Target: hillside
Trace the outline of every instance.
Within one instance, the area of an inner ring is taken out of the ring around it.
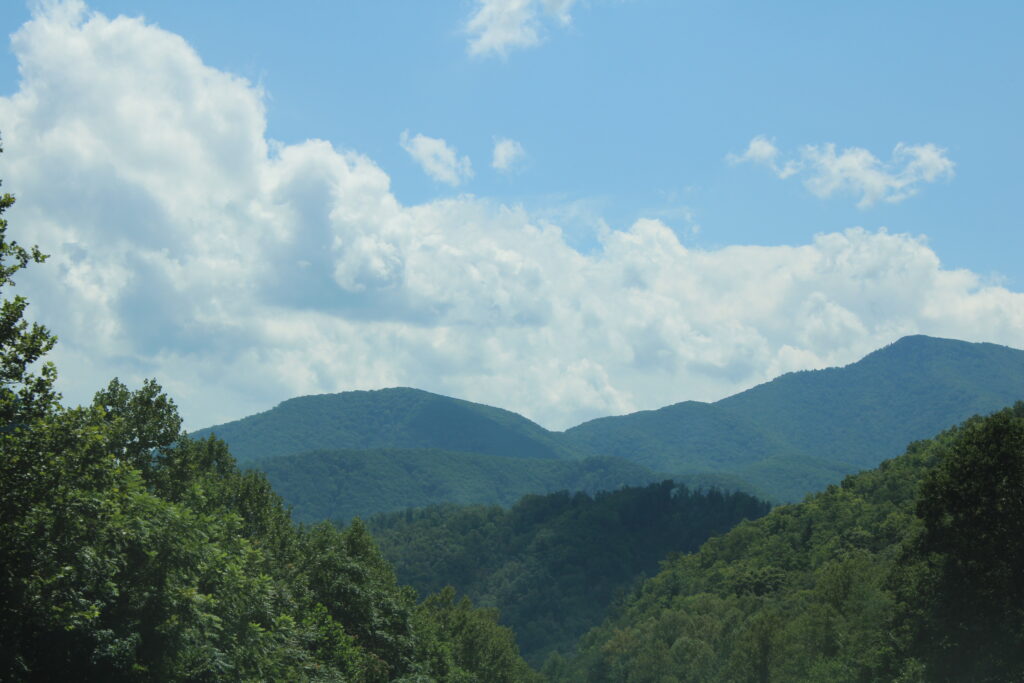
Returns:
[[[972,343],[917,335],[905,337],[846,367],[788,374],[714,404],[735,416],[743,416],[763,432],[776,434],[797,452],[859,467],[874,467],[883,459],[899,454],[909,441],[925,439],[976,414],[988,414],[1024,398],[1024,351],[990,343]]]
[[[760,681],[1012,681],[1024,676],[1024,583],[1024,402],[987,418],[975,418],[930,440],[913,443],[906,453],[797,504],[777,508],[760,520],[745,523],[706,543],[697,553],[670,557],[657,575],[644,583],[607,622],[584,637],[574,658],[550,658],[544,670],[553,681],[698,681],[702,683]]]
[[[235,421],[199,430],[191,436],[202,438],[212,433],[227,442],[239,462],[312,451],[348,449],[436,449],[523,458],[559,459],[580,455],[556,435],[514,412],[409,388],[392,388],[373,391],[359,391],[299,397],[284,401],[273,409]]]
[[[593,420],[566,431],[563,436],[577,449],[622,457],[660,471],[707,471],[728,473],[755,484],[775,499],[791,501],[899,453],[905,443],[924,438],[974,415],[989,413],[1024,398],[1024,351],[997,345],[914,336],[906,337],[843,368],[791,373],[715,403],[684,402],[656,410]]]
[[[372,449],[368,450],[324,451],[266,459],[252,464],[264,472],[277,493],[292,505],[292,515],[297,521],[312,522],[329,519],[341,522],[355,517],[444,503],[511,505],[528,493],[545,493],[563,490],[590,492],[618,489],[628,485],[642,485],[660,479],[659,475],[639,465],[617,458],[593,458],[569,461],[514,458],[435,450]]]

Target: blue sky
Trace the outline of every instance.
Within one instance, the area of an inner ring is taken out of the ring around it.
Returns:
[[[43,318],[61,337],[67,397],[84,401],[103,376],[164,378],[194,427],[252,412],[295,394],[406,384],[516,409],[548,426],[692,398],[715,399],[788,370],[848,362],[904,333],[924,333],[1024,346],[1024,229],[1019,208],[1024,109],[1020,71],[1024,4],[1008,2],[813,3],[509,0],[420,3],[118,2],[35,4],[35,31],[21,28],[34,12],[14,4],[0,18],[4,34],[21,34],[0,60],[0,176],[20,200],[14,221],[56,256],[52,274],[28,281]],[[194,192],[211,194],[191,215],[162,205],[158,185],[205,177]],[[101,125],[124,114],[130,101],[160,126],[136,131]],[[252,237],[252,252],[213,251],[211,244]],[[50,196],[45,178],[76,171],[59,198]],[[151,228],[116,228],[128,205]],[[105,35],[98,26],[121,15],[144,18]],[[213,153],[183,155],[181,139],[207,144]],[[217,127],[217,117],[240,117],[233,133]],[[251,182],[234,166],[250,153]],[[507,164],[495,167],[495,148],[502,140]],[[85,129],[93,142],[62,142]]]

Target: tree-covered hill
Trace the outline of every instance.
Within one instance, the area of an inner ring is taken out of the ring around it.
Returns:
[[[373,391],[359,391],[298,397],[283,402],[273,409],[235,421],[196,431],[193,436],[202,438],[212,433],[227,442],[239,462],[320,450],[393,449],[432,449],[524,458],[558,459],[580,455],[556,435],[514,412],[409,388],[393,388]]]
[[[880,457],[897,456],[908,442],[927,438],[974,415],[991,413],[1024,398],[1024,351],[990,343],[974,343],[916,335],[903,338],[846,367],[792,373],[714,404],[734,415],[743,416],[761,430],[774,432],[801,453],[864,468],[877,466]]]
[[[709,471],[736,475],[778,500],[794,500],[841,479],[843,475],[865,469],[899,453],[905,443],[924,438],[976,414],[989,413],[1024,397],[1024,351],[996,345],[915,336],[906,337],[846,367],[791,373],[712,404],[685,402],[656,410],[594,420],[568,430],[564,435],[579,450],[622,457],[662,472]]]
[[[562,490],[591,492],[617,489],[627,485],[641,485],[663,478],[641,466],[618,458],[592,458],[571,461],[518,458],[434,450],[373,449],[369,450],[323,451],[267,459],[252,464],[264,472],[276,491],[292,506],[292,514],[297,521],[346,520],[356,517],[446,502],[511,505],[527,493],[545,493]]]
[[[708,537],[724,532],[743,519],[754,519],[766,513],[769,505],[746,494],[692,491],[669,480],[643,487],[631,487],[595,495],[560,493],[527,496],[508,509],[498,507],[444,505],[374,517],[369,523],[386,557],[394,564],[399,578],[427,594],[450,584],[480,604],[499,607],[503,623],[514,629],[525,659],[539,665],[551,651],[570,652],[578,635],[600,622],[614,598],[628,590],[643,574],[652,574],[667,553],[694,550]]]
[[[753,424],[742,416],[733,414],[713,404],[689,401],[651,411],[644,411],[620,417],[601,418],[569,430],[564,435],[580,449],[601,452],[660,471],[685,473],[689,476],[729,476],[737,488],[783,501],[841,479],[851,468],[846,464],[808,455],[794,448],[778,435]]]
[[[644,583],[606,623],[584,636],[577,654],[568,660],[556,657],[546,662],[545,671],[554,681],[694,683],[903,681],[908,682],[1004,682],[1024,679],[1024,402],[988,417],[977,417],[930,440],[913,443],[906,453],[797,504],[777,508],[758,521],[746,522],[704,544],[698,552],[668,558],[657,575]]]

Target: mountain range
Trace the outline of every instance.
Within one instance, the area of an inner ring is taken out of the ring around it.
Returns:
[[[300,518],[342,518],[438,502],[509,503],[527,492],[543,493],[563,488],[590,491],[658,480],[669,475],[688,484],[746,490],[778,502],[794,501],[902,452],[909,442],[924,439],[975,414],[987,414],[1024,398],[1024,351],[988,343],[973,343],[919,336],[905,337],[845,367],[790,373],[714,403],[686,401],[658,409],[592,420],[562,432],[549,431],[522,416],[505,410],[405,387],[293,398],[266,412],[195,432],[197,438],[213,434],[225,440],[241,464],[261,468]]]

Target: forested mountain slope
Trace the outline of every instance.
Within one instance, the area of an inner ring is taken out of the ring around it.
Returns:
[[[354,517],[443,503],[511,505],[528,493],[545,493],[563,490],[594,493],[630,485],[643,485],[663,477],[641,466],[619,458],[592,458],[571,461],[518,458],[434,450],[373,449],[369,450],[325,451],[271,458],[253,464],[264,472],[276,491],[292,506],[293,517],[298,521],[313,522],[323,520],[347,521]]]
[[[791,373],[714,404],[735,416],[742,416],[763,431],[778,435],[799,452],[861,467],[875,467],[881,457],[895,457],[911,441],[925,439],[974,415],[991,413],[1024,398],[1024,351],[989,343],[972,343],[917,335],[905,337],[846,367]]]
[[[995,411],[1024,397],[1024,351],[996,345],[914,336],[906,337],[846,367],[791,373],[712,404],[685,402],[656,410],[594,420],[568,430],[564,436],[578,449],[623,457],[661,472],[712,471],[736,475],[778,499],[793,500],[899,453],[904,444],[933,434],[975,414]]]
[[[710,540],[696,553],[673,557],[631,597],[612,619],[585,636],[574,659],[549,659],[544,670],[555,681],[659,682],[684,681],[700,682],[1007,681],[1024,680],[1024,458],[1024,403],[986,418],[974,418],[930,441],[913,443],[903,455],[842,482],[800,504],[780,507],[757,521],[743,523],[721,537]]]
[[[393,388],[373,391],[359,391],[298,397],[283,402],[273,409],[235,421],[197,431],[193,436],[201,438],[211,433],[226,441],[239,462],[319,450],[362,449],[433,449],[525,458],[565,458],[580,455],[556,435],[514,412],[409,388]]]
[[[851,469],[847,464],[807,455],[786,442],[782,436],[761,428],[742,416],[733,414],[712,404],[689,401],[652,411],[644,411],[623,416],[598,419],[569,430],[565,434],[579,449],[592,450],[642,464],[648,468],[694,476],[715,474],[732,476],[740,489],[761,493],[777,500],[790,500],[842,478]]]
[[[562,493],[526,496],[508,510],[497,507],[445,505],[375,517],[369,523],[386,557],[395,565],[399,578],[427,594],[451,585],[470,596],[477,604],[498,606],[503,623],[513,628],[525,658],[538,665],[550,651],[571,651],[577,637],[602,619],[613,598],[629,589],[643,574],[652,574],[667,553],[694,550],[708,537],[724,532],[743,519],[754,519],[766,513],[769,505],[744,493],[696,492],[668,481],[643,487],[632,487],[595,495]]]

